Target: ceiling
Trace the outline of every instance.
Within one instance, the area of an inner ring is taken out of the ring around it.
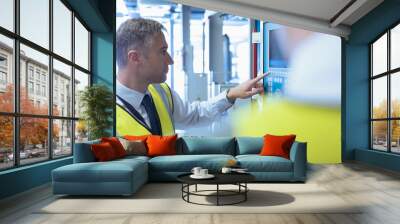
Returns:
[[[348,37],[351,31],[350,26],[374,8],[384,1],[382,0],[250,0],[174,0],[170,0],[173,2],[216,11],[229,13],[234,15],[243,16],[264,21],[268,21],[298,28],[345,37]]]

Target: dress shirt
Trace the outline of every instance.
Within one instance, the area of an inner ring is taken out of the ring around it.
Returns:
[[[205,124],[209,123],[213,121],[219,116],[234,104],[230,103],[226,97],[226,90],[215,97],[207,101],[198,102],[198,101],[192,103],[184,102],[180,97],[178,93],[171,89],[174,107],[173,116],[173,121],[175,128],[184,129],[188,126],[200,124]],[[144,107],[141,103],[145,94],[151,94],[147,92],[142,93],[127,87],[122,84],[116,79],[116,89],[117,95],[133,106],[144,119],[147,125],[150,127],[150,122],[146,111]],[[118,98],[117,97],[117,102],[119,105],[123,105]]]

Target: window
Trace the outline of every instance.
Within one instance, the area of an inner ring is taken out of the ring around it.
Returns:
[[[40,81],[40,70],[36,69],[36,80]]]
[[[5,85],[7,84],[7,74],[5,72],[1,71],[0,72],[0,84]]]
[[[7,83],[7,56],[3,54],[0,54],[0,83],[1,91],[4,91],[4,89]]]
[[[6,68],[7,66],[7,57],[4,55],[0,55],[0,67]]]
[[[42,96],[44,96],[45,98],[46,94],[46,86],[42,85]]]
[[[60,99],[63,104],[64,102],[64,95],[72,95],[72,91],[69,89],[65,89],[65,87],[64,87],[66,83],[72,84],[72,71],[71,66],[69,66],[59,61],[54,59],[53,62],[54,66],[53,77],[54,78],[53,89],[55,95],[53,95],[53,103],[58,105],[59,101],[59,93],[61,94]],[[67,107],[66,114],[61,114],[68,116],[72,116],[72,109],[71,107]],[[53,111],[53,114],[60,113],[59,108],[56,108],[58,109]],[[72,103],[72,98],[68,99],[67,99],[69,105],[73,104]]]
[[[400,153],[400,43],[400,24],[388,30],[370,45],[371,59],[371,73],[370,77],[371,87],[371,117],[371,149],[395,153]]]
[[[71,41],[72,37],[71,32],[72,34],[72,25],[71,21],[72,17],[72,12],[59,0],[53,0],[53,4],[54,9],[53,13],[54,17],[53,24],[54,22],[54,28],[53,32],[54,38],[54,52],[59,55],[71,61],[71,53],[72,43]]]
[[[53,120],[53,127],[57,127],[57,129],[53,129],[53,136],[57,135],[58,137],[57,138],[53,140],[53,144],[55,144],[55,148],[53,151],[53,157],[59,157],[63,156],[68,155],[71,153],[70,148],[71,150],[72,138],[72,124],[71,120],[64,120],[57,119]]]
[[[33,94],[34,92],[34,83],[31,81],[29,81],[28,84],[28,88],[29,94]]]
[[[14,25],[13,20],[14,15],[13,4],[14,0],[1,0],[0,3],[0,26],[11,31],[15,30],[14,29]]]
[[[46,82],[46,74],[44,73],[43,72],[41,76],[42,78],[42,82]]]
[[[36,84],[36,95],[40,95],[40,84]]]
[[[49,48],[49,13],[43,13],[49,11],[49,0],[34,0],[36,1],[28,0],[20,0],[20,34],[24,37],[41,46],[47,49]]]
[[[89,67],[89,33],[79,20],[75,18],[75,53],[75,63],[86,69],[90,68]]]
[[[34,79],[34,75],[33,68],[32,66],[29,66],[29,72],[28,70],[29,79],[33,80]]]
[[[1,44],[0,51],[0,71],[1,75],[0,82],[3,82],[0,84],[0,123],[1,125],[4,119],[4,122],[9,120],[7,117],[2,117],[1,112],[5,112],[12,113],[14,110],[14,86],[13,79],[14,73],[11,65],[7,65],[13,60],[9,61],[14,57],[13,50],[14,52],[14,46],[13,39],[9,38],[4,35],[0,34],[0,46]],[[4,147],[7,149],[13,151],[12,148],[6,148],[7,147],[12,147],[12,144],[3,144],[0,140],[0,149]],[[0,1],[0,5],[1,7],[4,1]],[[0,13],[1,14],[3,9],[0,8]],[[1,159],[0,161],[0,170],[1,168]],[[1,20],[2,16],[0,14],[0,20]],[[9,58],[8,62],[5,61]]]
[[[61,157],[72,155],[74,143],[78,132],[81,140],[87,140],[86,126],[75,127],[79,123],[79,113],[74,113],[74,105],[78,99],[76,95],[80,90],[74,89],[78,85],[89,84],[91,74],[90,67],[90,32],[85,24],[78,17],[66,1],[60,0],[0,0],[0,26],[5,29],[0,29],[0,82],[7,82],[7,88],[0,89],[0,122],[2,130],[0,134],[0,170],[8,169]],[[14,76],[16,76],[19,84],[18,88],[15,88]],[[87,81],[82,80],[82,74],[86,74]],[[62,105],[57,105],[57,101],[63,101]],[[14,126],[20,131],[14,133]],[[15,94],[15,90],[19,90],[19,94]],[[59,81],[63,81],[62,88]],[[19,10],[16,14],[13,10]],[[14,24],[14,20],[20,22]],[[19,61],[13,59],[18,57]]]
[[[80,71],[76,70],[75,73],[75,116],[78,117],[79,117],[81,113],[81,109],[79,106],[80,98],[79,100],[80,94],[80,92],[84,90],[87,85],[88,87],[89,83],[89,75]]]

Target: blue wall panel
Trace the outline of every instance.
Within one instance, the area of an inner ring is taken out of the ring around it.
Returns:
[[[59,159],[61,160],[48,161],[43,163],[22,167],[16,169],[4,171],[0,172],[0,181],[1,185],[0,194],[0,199],[22,192],[38,186],[42,185],[51,181],[51,171],[56,168],[62,166],[67,165],[72,163],[72,159],[70,156],[69,158]]]
[[[397,155],[390,153],[361,149],[356,149],[355,152],[355,160],[364,162],[374,166],[376,166],[400,172],[400,167],[399,163],[400,159],[400,155]]]
[[[346,160],[350,160],[354,159],[354,154],[353,150],[358,147],[367,148],[369,144],[369,92],[369,71],[368,66],[369,62],[368,55],[368,45],[353,45],[347,44],[345,49],[346,51],[346,97],[345,105],[346,111],[346,135],[345,150],[342,157]]]
[[[93,67],[92,65],[93,77],[93,83],[99,83],[104,84],[112,89],[114,81],[113,70],[113,60],[114,62],[113,53],[113,33],[93,33],[92,38],[92,59]]]

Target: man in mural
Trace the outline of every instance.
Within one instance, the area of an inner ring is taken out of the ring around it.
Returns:
[[[117,61],[119,69],[116,83],[117,91],[116,119],[118,135],[145,135],[149,134],[164,135],[173,135],[175,132],[175,127],[182,128],[201,123],[205,123],[213,121],[223,112],[230,108],[237,98],[245,99],[250,97],[263,91],[263,87],[257,84],[265,75],[249,80],[239,85],[224,92],[212,99],[206,102],[197,102],[190,104],[183,101],[178,94],[169,88],[165,82],[167,78],[168,69],[169,65],[173,64],[173,60],[167,51],[168,47],[163,34],[164,27],[156,21],[145,19],[129,19],[122,24],[117,31],[116,43],[117,49]]]

